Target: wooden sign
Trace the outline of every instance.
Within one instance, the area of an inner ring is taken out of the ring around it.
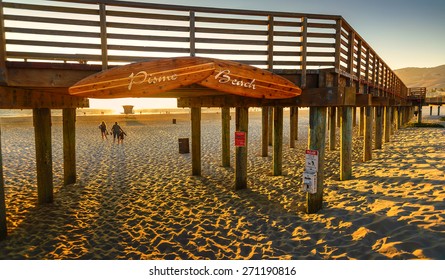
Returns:
[[[196,84],[225,93],[254,98],[271,99],[279,99],[296,97],[301,94],[301,89],[288,80],[280,76],[259,68],[230,61],[196,57],[179,57],[131,64],[110,69],[83,79],[69,88],[69,94],[78,96],[98,98],[145,97],[156,95],[183,87]]]
[[[196,83],[204,79],[214,72],[214,63],[206,59],[191,57],[164,59],[146,62],[140,62],[110,69],[88,77],[80,81],[69,88],[69,94],[74,95],[96,98],[146,97],[189,85]]]
[[[247,137],[246,132],[238,131],[236,131],[235,134],[235,147],[245,147],[246,145],[246,139]]]
[[[290,98],[298,96],[302,93],[302,90],[290,81],[280,76],[259,68],[230,61],[211,59],[214,63],[215,67],[214,73],[198,84],[217,90],[237,95],[254,98],[273,99],[277,99]]]

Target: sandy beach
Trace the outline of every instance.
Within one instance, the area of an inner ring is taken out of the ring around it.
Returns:
[[[316,214],[308,215],[301,211],[305,203],[305,195],[300,189],[308,131],[308,111],[300,109],[299,126],[299,138],[294,149],[289,148],[289,111],[285,111],[283,159],[284,176],[271,176],[272,164],[272,146],[266,159],[261,156],[261,112],[249,113],[248,190],[232,191],[234,179],[234,146],[231,153],[232,168],[220,167],[221,133],[220,113],[204,113],[202,117],[202,177],[191,176],[191,155],[178,153],[178,138],[190,138],[190,118],[188,114],[167,114],[122,116],[78,116],[76,126],[78,184],[63,186],[62,125],[59,117],[53,120],[53,162],[55,195],[53,204],[37,206],[37,199],[33,124],[28,120],[2,119],[2,144],[8,228],[9,237],[0,243],[0,259],[238,259],[445,259],[445,128],[404,128],[396,132],[381,150],[374,150],[372,161],[362,162],[362,138],[354,127],[353,180],[339,181],[339,151],[326,151],[326,170],[324,208]],[[101,139],[98,125],[103,119],[109,127],[117,120],[128,135],[122,145]],[[438,121],[438,117],[424,116],[429,121]],[[230,129],[234,132],[234,112]]]

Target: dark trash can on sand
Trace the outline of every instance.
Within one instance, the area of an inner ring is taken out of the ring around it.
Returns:
[[[189,138],[180,138],[178,139],[179,145],[179,152],[180,154],[184,154],[189,153]]]

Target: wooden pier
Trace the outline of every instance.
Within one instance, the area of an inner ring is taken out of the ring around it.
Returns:
[[[0,108],[15,109],[33,109],[35,130],[39,203],[52,202],[51,109],[63,109],[64,141],[64,183],[69,184],[76,182],[75,143],[75,109],[88,106],[88,97],[113,98],[125,96],[178,98],[178,107],[191,107],[192,153],[192,175],[201,176],[200,116],[202,107],[219,107],[222,111],[222,166],[230,165],[230,135],[229,108],[236,108],[236,130],[244,133],[248,142],[248,107],[261,107],[263,113],[262,156],[267,156],[267,145],[273,144],[273,175],[282,175],[283,107],[291,107],[291,145],[297,139],[298,107],[310,107],[310,134],[308,148],[319,152],[316,194],[307,193],[307,213],[314,213],[322,208],[326,124],[329,117],[329,150],[335,149],[336,113],[340,114],[341,152],[341,180],[348,180],[352,174],[351,160],[353,116],[356,108],[360,107],[360,129],[364,135],[363,160],[372,160],[372,136],[380,149],[382,140],[387,143],[393,126],[398,128],[412,116],[416,102],[408,97],[410,91],[378,54],[372,48],[341,16],[280,12],[237,10],[127,2],[107,0],[53,1],[50,6],[0,0]],[[236,150],[236,164],[233,184],[235,189],[247,188],[247,146],[238,146]],[[120,77],[124,82],[137,77],[128,87],[143,83],[147,86],[136,93],[124,89],[115,92],[109,81],[101,81],[102,73],[125,73]],[[6,237],[6,221],[3,176],[0,172],[0,238]],[[219,70],[235,66],[239,74],[229,85],[216,81]],[[179,74],[168,68],[157,68],[156,64],[170,66],[181,57],[191,62]],[[287,81],[284,87],[274,80],[260,84],[260,77],[278,77]],[[96,85],[82,89],[74,85],[85,79]],[[261,86],[265,90],[259,95],[253,91]],[[194,79],[179,80],[181,74]],[[144,67],[150,65],[150,69],[138,69],[138,65]],[[238,86],[237,91],[231,90],[231,85]],[[259,73],[247,77],[245,73]]]

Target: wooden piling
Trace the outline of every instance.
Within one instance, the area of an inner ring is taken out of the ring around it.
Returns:
[[[53,184],[52,161],[51,136],[51,116],[50,109],[46,108],[39,108],[37,109],[33,109],[33,118],[35,137],[36,163],[37,171],[38,204],[53,203]]]
[[[228,107],[223,107],[222,109],[221,107],[222,125],[222,166],[225,167],[230,167],[230,108]]]
[[[307,193],[307,198],[306,213],[315,213],[322,208],[323,200],[324,171],[325,138],[326,128],[326,107],[310,107],[309,135],[308,144],[308,148],[312,150],[317,150],[319,154],[318,170],[317,175],[317,191],[315,194],[311,194]]]
[[[340,128],[340,124],[341,112],[342,107],[336,107],[336,127],[339,128]]]
[[[390,118],[390,135],[393,135],[394,134],[395,126],[395,119],[396,111],[396,107],[390,107],[391,111]]]
[[[353,107],[352,110],[352,123],[353,127],[356,127],[357,123],[357,112],[356,107]]]
[[[330,131],[331,129],[331,120],[329,116],[331,115],[331,108],[333,107],[327,107],[327,130]],[[327,133],[327,137],[329,134],[330,133]]]
[[[267,107],[268,109],[268,143],[269,146],[272,146],[273,140],[273,108],[271,107]]]
[[[365,116],[364,137],[364,142],[363,157],[363,161],[367,161],[372,159],[372,137],[373,117],[373,112],[372,107],[365,107]]]
[[[411,117],[412,117],[410,109],[410,107],[404,107],[404,125],[409,122]]]
[[[365,109],[364,107],[360,107],[360,111],[359,128],[359,134],[360,136],[364,136],[364,123],[365,125],[364,116]]]
[[[347,180],[351,179],[352,175],[352,137],[353,121],[352,117],[353,113],[353,107],[342,107],[341,121],[340,154],[340,180]]]
[[[245,146],[240,146],[236,147],[235,152],[235,190],[247,188],[247,172],[248,138],[248,107],[236,107],[236,131],[246,132],[246,137]]]
[[[417,122],[420,124],[422,121],[422,107],[419,103],[418,108]]]
[[[2,159],[1,138],[1,125],[0,128],[0,240],[6,239],[7,235],[7,231],[6,210],[6,204],[5,193],[4,185],[3,168]]]
[[[375,149],[380,149],[382,148],[383,128],[383,124],[382,111],[383,111],[381,106],[377,106],[376,108],[375,106],[375,132],[374,137]]]
[[[399,130],[400,126],[399,117],[400,113],[399,115],[399,107],[395,107],[394,110],[394,124],[395,130]]]
[[[336,147],[336,107],[331,107],[329,119],[330,121],[330,125],[329,144],[329,150],[331,151],[335,151]]]
[[[283,107],[278,107],[274,107],[274,113],[273,117],[274,121],[273,126],[274,133],[273,138],[273,175],[278,176],[282,175],[282,157],[283,135]]]
[[[294,107],[294,115],[295,121],[294,119],[295,124],[295,128],[294,126],[295,132],[295,138],[294,138],[297,142],[298,138],[298,130],[299,132],[298,128],[299,116],[299,111],[298,107]]]
[[[261,137],[262,145],[262,154],[261,152],[262,157],[267,157],[268,155],[268,137],[270,128],[269,127],[269,111],[268,107],[262,107],[262,139]]]
[[[62,110],[63,118],[63,144],[64,166],[64,185],[74,184],[76,181],[76,143],[75,139],[76,131],[75,125],[76,121],[76,108],[65,108]]]
[[[297,124],[296,123],[295,112],[296,107],[290,107],[290,136],[289,143],[290,148],[295,148],[295,140],[296,136],[295,136]]]
[[[391,107],[387,106],[385,107],[384,108],[384,142],[387,143],[390,141],[391,127]]]
[[[192,152],[192,176],[201,176],[201,107],[191,107],[191,121],[192,143],[191,148]]]

